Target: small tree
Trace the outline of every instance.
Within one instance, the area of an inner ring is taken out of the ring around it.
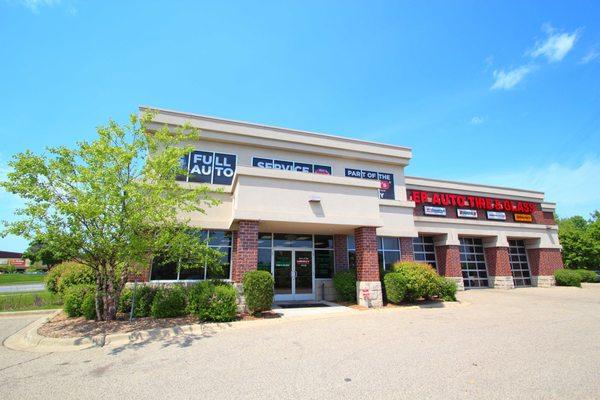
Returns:
[[[81,142],[71,149],[63,146],[47,149],[47,154],[36,155],[29,151],[15,155],[9,164],[12,169],[1,186],[7,191],[21,196],[26,204],[15,213],[22,218],[15,222],[4,222],[3,235],[14,234],[37,240],[54,249],[60,249],[74,260],[92,268],[96,278],[96,312],[98,320],[111,320],[115,318],[121,292],[129,276],[140,272],[140,268],[147,268],[154,254],[160,254],[162,259],[183,260],[181,267],[218,264],[219,253],[211,249],[195,235],[190,235],[188,221],[179,217],[182,213],[199,212],[218,203],[211,195],[207,186],[196,184],[183,184],[176,181],[176,176],[188,173],[181,167],[181,159],[193,149],[180,146],[187,140],[198,139],[198,131],[187,126],[169,130],[166,126],[152,133],[146,128],[153,117],[150,112],[139,117],[131,114],[129,124],[120,125],[111,120],[108,125],[97,128],[98,139]]]
[[[29,259],[32,264],[40,263],[50,268],[64,261],[70,260],[71,256],[64,251],[69,249],[53,248],[47,243],[39,239],[35,239],[30,242],[28,247],[23,254],[23,258]]]

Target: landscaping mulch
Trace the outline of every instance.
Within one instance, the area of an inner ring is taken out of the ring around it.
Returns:
[[[187,325],[198,323],[198,318],[191,316],[172,318],[157,319],[151,318],[137,318],[130,322],[128,316],[120,315],[116,321],[99,321],[87,320],[83,317],[74,318],[70,318],[62,311],[50,321],[43,325],[38,330],[38,334],[49,337],[58,338],[71,338],[93,336],[104,334],[127,333],[142,330],[146,330],[160,328],[168,328],[181,325]]]

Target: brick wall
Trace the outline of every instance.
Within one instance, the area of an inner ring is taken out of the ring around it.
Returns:
[[[375,227],[361,227],[355,229],[355,242],[356,252],[357,274],[357,281],[379,281],[379,273],[378,256],[376,232]]]
[[[459,246],[455,245],[450,245],[448,246],[435,246],[436,255],[436,259],[439,271],[441,275],[448,277],[462,277],[462,273],[460,261],[460,250]]]
[[[245,272],[257,269],[258,259],[258,221],[243,220],[239,222],[239,230],[233,233],[233,249],[232,280],[237,283],[241,282]]]
[[[537,249],[527,249],[528,260],[532,276],[536,276],[543,275],[541,276],[553,275],[555,270],[563,268],[563,263],[560,249],[547,249],[539,248]]]
[[[510,265],[508,247],[488,247],[484,249],[486,262],[487,267],[489,276],[512,276]]]
[[[137,276],[137,282],[149,282],[150,272],[150,266],[148,265],[149,266],[145,269],[136,274],[129,274],[128,277],[127,281],[130,282],[135,282]]]
[[[348,262],[347,235],[334,235],[334,253],[335,271],[347,270],[349,267]]]
[[[414,259],[413,248],[413,239],[409,237],[399,237],[400,241],[401,259],[403,261],[413,261]]]

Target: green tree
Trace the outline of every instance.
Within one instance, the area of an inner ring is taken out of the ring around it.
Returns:
[[[557,219],[559,227],[559,239],[563,248],[563,260],[566,268],[575,268],[596,269],[600,268],[600,211],[595,211],[588,220],[581,216],[574,216],[569,218]]]
[[[23,258],[26,258],[30,260],[32,264],[36,263],[40,263],[48,267],[52,267],[64,261],[68,260],[72,257],[64,251],[69,249],[53,248],[47,243],[39,239],[35,239],[30,242],[28,247],[23,254]]]
[[[205,208],[218,204],[205,185],[179,183],[175,176],[188,173],[181,167],[181,159],[193,149],[182,144],[198,138],[200,132],[188,126],[171,129],[165,126],[152,133],[147,130],[153,114],[146,113],[141,116],[131,115],[129,123],[120,125],[110,119],[108,125],[97,128],[98,138],[78,143],[74,148],[61,147],[47,148],[47,154],[37,155],[29,151],[15,155],[9,163],[11,168],[6,181],[0,183],[4,189],[23,198],[26,204],[15,213],[22,218],[14,222],[4,222],[3,234],[13,234],[40,241],[55,249],[61,249],[75,261],[90,266],[94,271],[96,279],[96,315],[98,320],[111,320],[115,318],[120,295],[129,275],[138,273],[151,262],[152,255],[160,254],[162,259],[183,260],[181,267],[192,267],[199,264],[213,266],[219,264],[220,253],[211,249],[195,235],[190,235],[187,219],[181,216],[194,212],[204,213]]]

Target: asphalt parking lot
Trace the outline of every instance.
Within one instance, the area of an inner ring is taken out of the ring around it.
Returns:
[[[532,288],[507,291],[475,290],[459,294],[462,304],[439,308],[395,309],[242,323],[217,329],[207,328],[203,335],[130,346],[98,348],[68,353],[26,353],[0,348],[0,399],[123,399],[156,398],[183,399],[201,398],[286,399],[308,398],[315,399],[453,399],[474,398],[497,399],[600,399],[599,367],[600,363],[600,285],[583,288]],[[2,340],[38,317],[0,317],[0,336]]]

